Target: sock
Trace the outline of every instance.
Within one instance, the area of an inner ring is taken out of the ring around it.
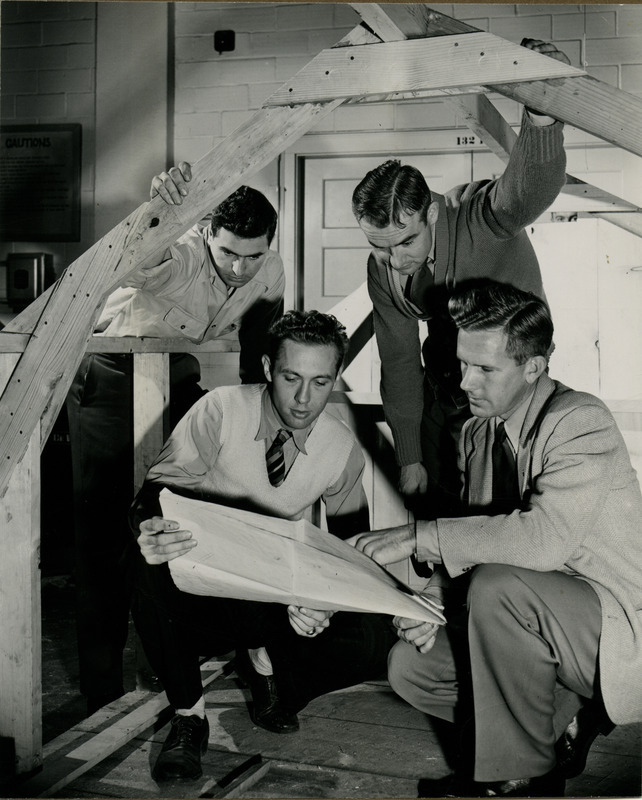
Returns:
[[[183,709],[179,708],[175,710],[176,715],[186,716],[195,715],[202,719],[206,718],[205,717],[205,703],[204,696],[201,696],[191,709]]]
[[[271,661],[265,648],[263,647],[256,649],[248,649],[248,654],[253,667],[257,673],[263,676],[271,676],[273,672]]]

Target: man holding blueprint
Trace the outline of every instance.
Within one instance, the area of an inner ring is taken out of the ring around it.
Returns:
[[[134,618],[150,663],[161,680],[177,716],[153,770],[155,780],[198,778],[209,732],[200,677],[199,654],[236,650],[253,693],[253,722],[279,734],[298,730],[297,711],[319,694],[385,675],[387,655],[395,636],[388,616],[297,605],[239,599],[221,589],[221,596],[201,596],[179,589],[167,564],[199,547],[195,535],[174,518],[163,516],[158,493],[168,487],[173,494],[239,510],[238,514],[264,514],[278,527],[276,520],[298,520],[320,498],[325,504],[328,530],[347,551],[363,556],[339,541],[369,525],[367,503],[361,481],[365,459],[350,429],[324,410],[340,372],[347,345],[345,330],[333,316],[312,312],[290,312],[274,325],[263,361],[267,384],[219,387],[203,397],[178,424],[150,471],[131,513],[141,553],[133,608]],[[271,562],[253,547],[246,547],[238,561],[256,561],[255,578],[279,569],[279,556]],[[427,618],[442,622],[440,611],[427,605]],[[229,539],[239,538],[230,520]]]

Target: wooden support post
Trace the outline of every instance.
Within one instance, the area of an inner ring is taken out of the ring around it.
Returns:
[[[0,607],[2,611],[2,623],[0,627],[0,737],[15,740],[15,769],[17,774],[28,773],[42,764],[41,677],[41,619],[39,558],[40,536],[40,432],[37,424],[32,431],[26,451],[14,470],[0,508],[0,546],[2,550],[0,561]],[[5,385],[19,356],[13,354],[0,355],[0,388]]]
[[[168,431],[169,399],[169,353],[135,353],[133,357],[134,464],[134,492],[138,491],[142,486],[146,473],[161,449]]]

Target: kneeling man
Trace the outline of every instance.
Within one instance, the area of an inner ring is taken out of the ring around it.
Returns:
[[[547,370],[554,326],[544,301],[506,284],[489,282],[462,290],[449,301],[449,311],[458,329],[457,353],[473,418],[466,423],[459,443],[466,518],[438,519],[352,537],[352,543],[383,565],[413,556],[436,566],[426,592],[443,598],[449,625],[439,628],[407,619],[395,619],[400,640],[389,655],[389,680],[399,694],[424,712],[455,723],[461,749],[455,776],[446,782],[425,782],[423,796],[562,796],[566,779],[582,772],[589,746],[598,733],[608,733],[614,725],[642,721],[642,495],[623,439],[608,408],[596,397],[570,389],[549,377]]]
[[[139,553],[133,607],[134,620],[153,671],[158,675],[176,714],[152,774],[156,780],[197,778],[202,774],[201,757],[207,746],[209,732],[199,668],[199,655],[237,651],[237,666],[242,666],[253,696],[252,720],[275,734],[298,730],[297,712],[317,695],[385,675],[387,655],[395,637],[388,616],[320,610],[188,594],[175,587],[166,562],[192,549],[197,543],[189,531],[179,530],[178,523],[163,518],[157,497],[163,486],[184,495],[286,519],[299,519],[316,500],[324,500],[329,531],[343,539],[369,526],[368,506],[362,484],[365,457],[349,428],[325,410],[342,365],[348,342],[344,327],[330,314],[292,311],[272,326],[263,361],[266,383],[219,387],[202,397],[179,422],[151,469],[131,511],[132,526],[138,537]]]

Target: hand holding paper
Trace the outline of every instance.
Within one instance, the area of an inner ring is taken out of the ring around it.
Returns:
[[[178,521],[181,530],[191,531],[198,545],[184,555],[169,561],[172,578],[179,589],[191,593],[281,603],[310,609],[355,611],[390,614],[443,625],[445,620],[438,606],[408,587],[368,557],[348,544],[303,520],[288,521],[175,495],[165,488],[160,495],[164,518]]]

